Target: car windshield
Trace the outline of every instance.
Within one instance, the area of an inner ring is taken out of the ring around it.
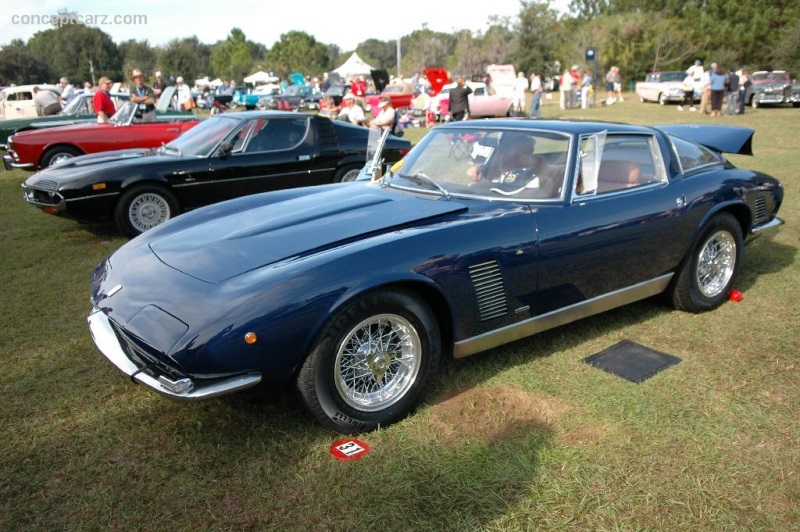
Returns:
[[[473,129],[440,127],[431,131],[401,162],[396,164],[383,181],[390,186],[406,187],[446,196],[477,196],[495,199],[506,198],[512,200],[552,200],[562,197],[566,172],[571,136],[566,134],[531,130],[514,130],[477,128]]]
[[[127,125],[131,123],[136,111],[136,105],[131,102],[126,102],[121,106],[119,107],[109,121],[115,125]]]
[[[686,76],[686,74],[682,72],[668,72],[664,73],[661,73],[658,78],[658,81],[664,82],[668,82],[683,81]]]
[[[65,115],[82,114],[91,114],[92,110],[88,110],[88,103],[91,99],[91,98],[80,96],[76,96],[72,101],[68,103],[65,107],[59,114]]]
[[[217,145],[223,140],[228,137],[230,133],[242,123],[240,120],[233,119],[222,116],[217,116],[204,121],[187,131],[177,138],[166,145],[166,150],[188,156],[194,156],[199,157],[208,156]]]

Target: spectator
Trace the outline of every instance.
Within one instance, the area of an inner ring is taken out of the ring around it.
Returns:
[[[108,92],[112,82],[108,77],[101,77],[98,83],[99,89],[94,93],[93,100],[93,104],[97,117],[98,123],[108,123],[111,116],[113,116],[116,110],[113,102]]]
[[[535,73],[531,75],[530,82],[531,101],[530,108],[530,118],[541,118],[541,97],[543,88],[541,79],[539,75]]]
[[[161,71],[155,72],[156,80],[152,87],[153,93],[157,101],[165,89],[166,89],[167,85],[164,79]]]
[[[69,83],[68,78],[62,77],[59,82],[59,84],[62,88],[60,99],[62,106],[66,106],[68,104],[74,99],[75,95],[75,91],[73,86]]]
[[[176,80],[176,90],[177,108],[180,110],[191,110],[193,101],[192,98],[191,91],[187,85],[185,85],[183,76],[179,76]]]
[[[739,110],[739,92],[740,86],[739,81],[739,77],[735,71],[731,70],[727,77],[726,85],[727,97],[725,115],[731,115],[738,114]]]
[[[613,66],[614,78],[614,89],[616,101],[621,102],[625,101],[622,95],[622,89],[621,76],[620,71],[618,66]]]
[[[469,101],[468,97],[472,93],[472,89],[466,85],[464,76],[459,76],[457,79],[457,86],[452,89],[449,94],[449,110],[453,121],[461,121],[466,119],[469,115]]]
[[[524,72],[520,71],[517,75],[514,86],[514,91],[513,106],[515,111],[521,116],[525,116],[526,110],[526,105],[527,93],[530,86]]]
[[[591,95],[593,91],[592,85],[593,81],[592,77],[587,70],[582,78],[581,87],[581,105],[582,109],[587,109],[591,105],[590,102]]]
[[[687,75],[691,76],[696,86],[701,82],[704,73],[704,69],[701,62],[698,58],[691,67],[686,70]]]
[[[709,106],[711,91],[710,92],[711,80],[711,70],[703,72],[700,83],[700,88],[701,100],[699,112],[703,114],[709,114]],[[712,63],[712,69],[717,65]]]
[[[388,129],[392,129],[392,133],[394,133],[394,128],[397,115],[395,110],[392,105],[391,98],[387,95],[382,95],[378,104],[379,112],[375,118],[370,122],[370,127],[383,130]]]
[[[326,117],[330,118],[334,118],[337,116],[338,110],[333,99],[330,95],[326,94],[320,99],[319,108],[319,114]]]
[[[222,91],[223,95],[229,95],[233,96],[235,94],[237,86],[235,80],[230,80],[229,85]]]
[[[329,80],[329,76],[327,72],[323,72],[323,79],[320,85],[320,90],[323,92],[327,91],[331,84]]]
[[[560,106],[562,110],[570,109],[574,106],[575,94],[575,81],[570,70],[564,70],[564,71],[561,77],[559,89],[560,89]]]
[[[53,91],[46,89],[41,89],[37,86],[33,88],[33,90],[35,107],[39,116],[48,116],[58,114],[62,108],[58,95]]]
[[[717,64],[712,64],[709,75],[710,82],[709,84],[711,116],[714,117],[720,117],[722,104],[725,92],[725,86],[726,76],[723,68],[716,65]]]
[[[366,100],[367,84],[363,75],[355,78],[351,85],[351,91],[355,98],[355,102],[363,109],[366,108]]]
[[[680,112],[684,110],[684,105],[690,105],[689,111],[696,111],[696,108],[694,106],[694,87],[695,89],[693,74],[687,74],[683,81],[682,87],[684,92],[684,96],[682,101],[677,108]]]
[[[747,91],[752,84],[747,66],[748,65],[742,65],[741,69],[737,73],[739,80],[739,114],[743,115],[745,111]]]
[[[153,89],[144,85],[144,75],[140,69],[133,69],[132,76],[134,83],[130,95],[130,101],[137,105],[137,109],[135,117],[145,122],[151,122],[155,121],[155,105],[156,99]]]
[[[355,104],[355,98],[352,93],[348,93],[343,97],[342,104],[342,108],[337,116],[337,120],[345,120],[349,121],[353,124],[359,125],[363,125],[365,120],[364,110],[360,106]]]
[[[84,92],[88,94],[90,94],[94,92],[94,90],[91,83],[87,81],[87,82],[84,83],[83,88]]]
[[[605,77],[605,83],[607,94],[607,96],[605,101],[606,105],[612,105],[615,101],[614,85],[615,75],[614,71],[616,67],[612,66],[607,73]]]

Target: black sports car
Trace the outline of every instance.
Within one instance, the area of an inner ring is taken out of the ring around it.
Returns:
[[[135,236],[187,210],[224,200],[260,192],[353,180],[366,162],[371,130],[322,117],[291,112],[264,111],[258,112],[226,113],[207,120],[173,141],[157,149],[126,150],[77,157],[34,174],[23,183],[25,199],[46,212],[87,222],[114,220],[119,230],[130,236]],[[390,137],[384,150],[384,161],[390,164],[399,160],[411,147],[408,141]]]

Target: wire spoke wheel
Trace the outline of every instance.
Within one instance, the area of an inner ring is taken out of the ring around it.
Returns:
[[[709,298],[715,297],[723,291],[733,276],[735,269],[737,253],[736,244],[733,235],[726,231],[718,231],[710,236],[703,245],[697,261],[696,278],[698,288],[702,295]]]
[[[340,396],[347,405],[358,410],[370,412],[385,409],[403,398],[416,381],[421,365],[422,344],[419,335],[411,323],[401,316],[390,314],[380,314],[369,318],[356,325],[344,338],[337,351],[334,368],[335,385]]]

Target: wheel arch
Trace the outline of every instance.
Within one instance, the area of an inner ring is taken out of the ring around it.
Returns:
[[[53,144],[49,145],[44,148],[41,153],[37,165],[41,169],[44,160],[48,157],[50,153],[57,149],[62,148],[72,149],[77,151],[83,154],[87,153],[77,145],[66,142],[60,142]]]
[[[749,229],[751,225],[752,215],[747,205],[742,202],[729,202],[718,205],[716,208],[709,210],[697,226],[694,233],[692,241],[693,246],[705,226],[713,217],[721,213],[727,213],[733,215],[739,223],[742,231],[742,235],[746,237],[749,233]]]
[[[440,332],[442,356],[452,357],[453,335],[453,316],[451,307],[440,288],[428,278],[422,279],[406,279],[372,285],[361,289],[346,292],[329,307],[324,318],[313,328],[313,332],[308,339],[307,346],[313,346],[317,340],[340,309],[344,308],[354,300],[376,292],[393,290],[417,297],[430,308],[437,322]],[[308,347],[301,360],[297,362],[293,372],[296,376],[309,352]]]

